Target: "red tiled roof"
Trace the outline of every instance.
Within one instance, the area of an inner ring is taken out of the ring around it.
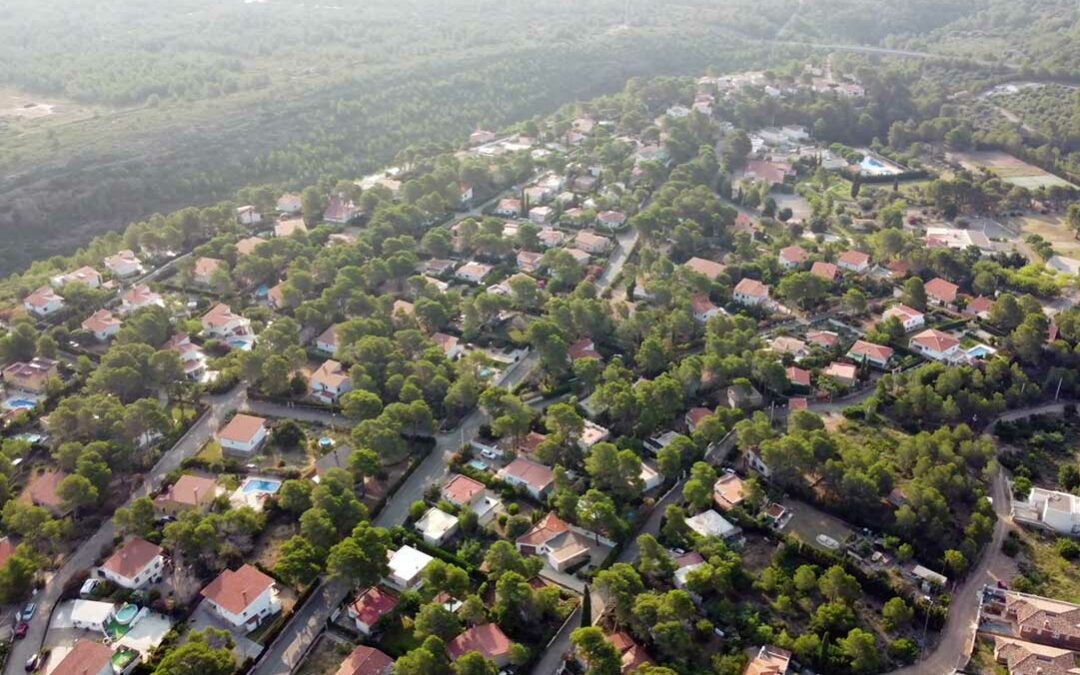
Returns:
[[[752,297],[767,297],[769,293],[769,287],[756,280],[748,278],[743,278],[734,288],[735,293]]]
[[[489,659],[495,659],[509,654],[511,646],[511,641],[495,623],[489,623],[470,628],[450,642],[446,647],[452,661],[456,660],[469,653],[474,651]]]
[[[216,482],[210,478],[184,474],[164,493],[158,497],[157,501],[165,502],[169,501],[190,506],[197,506],[205,502],[208,496],[212,498],[216,492]]]
[[[845,252],[838,257],[838,262],[853,267],[861,267],[869,264],[870,260],[870,256],[863,252],[851,250]]]
[[[469,504],[475,496],[479,494],[485,490],[485,485],[473,479],[463,475],[456,474],[442,487],[442,496],[457,505]]]
[[[558,535],[563,533],[569,530],[569,525],[558,516],[554,511],[550,512],[527,532],[516,540],[516,543],[532,546],[538,546]]]
[[[786,374],[787,378],[790,383],[804,387],[809,387],[811,384],[811,373],[804,369],[795,366],[791,366],[786,369]]]
[[[350,609],[355,613],[360,621],[369,626],[374,626],[381,618],[394,610],[400,604],[397,596],[377,586],[372,586],[360,592],[350,605]]]
[[[883,362],[887,361],[893,356],[894,350],[890,347],[877,344],[862,340],[857,340],[852,346],[847,354]]]
[[[726,271],[726,267],[724,264],[703,258],[696,257],[692,257],[684,263],[684,266],[693,271],[714,280]]]
[[[71,651],[67,653],[57,666],[53,669],[50,675],[98,675],[111,661],[114,652],[110,647],[86,638],[77,641]]]
[[[584,358],[595,358],[600,359],[601,355],[596,351],[593,341],[588,338],[581,338],[571,345],[568,350],[568,354],[572,360]]]
[[[364,645],[359,645],[348,655],[334,675],[386,675],[392,671],[394,660],[378,649]]]
[[[916,343],[939,353],[944,353],[960,344],[959,340],[948,334],[935,329],[929,329],[919,333],[911,338],[911,342]]]
[[[266,421],[264,418],[243,414],[237,414],[219,433],[219,438],[240,443],[248,443],[255,437],[259,430],[265,426]]]
[[[817,261],[813,263],[810,273],[814,275],[829,281],[834,281],[838,273],[838,268],[835,264],[827,262]]]
[[[246,564],[234,571],[226,569],[201,591],[201,595],[232,614],[239,615],[264,592],[273,586],[274,580],[251,565]]]
[[[808,260],[808,253],[802,248],[798,246],[789,246],[780,250],[779,257],[786,262],[794,264],[800,264]]]
[[[498,473],[516,477],[538,490],[543,490],[553,482],[553,470],[547,466],[519,456]]]
[[[16,546],[9,536],[5,536],[0,539],[0,567],[2,567],[11,557],[15,553]]]
[[[156,558],[162,553],[163,549],[159,546],[138,537],[129,540],[106,560],[102,567],[128,579],[133,579],[141,572]]]
[[[958,286],[941,278],[936,278],[924,285],[925,292],[930,296],[943,302],[950,303],[955,302],[959,288]]]

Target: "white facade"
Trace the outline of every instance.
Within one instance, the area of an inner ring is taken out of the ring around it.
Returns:
[[[458,518],[437,508],[431,508],[415,525],[416,531],[422,535],[426,543],[435,546],[440,546],[456,534],[459,524]]]
[[[265,427],[261,427],[247,440],[219,438],[219,442],[223,449],[229,451],[239,454],[246,455],[250,455],[254,453],[267,437],[268,431]]]
[[[1031,492],[1026,502],[1013,502],[1013,516],[1018,520],[1045,527],[1066,535],[1080,535],[1080,497],[1067,493],[1035,487]]]
[[[132,577],[122,575],[106,567],[100,568],[103,576],[110,581],[121,587],[134,590],[143,587],[161,575],[164,565],[164,558],[159,554],[152,559],[149,563],[140,570],[136,571]]]
[[[390,573],[385,580],[387,584],[402,591],[418,587],[422,584],[421,574],[428,564],[433,561],[433,557],[408,545],[404,545],[396,551],[389,554],[389,563]]]
[[[729,522],[714,510],[710,509],[685,520],[687,526],[696,533],[704,537],[717,537],[723,539],[735,538],[741,530]]]
[[[916,330],[925,326],[925,318],[924,314],[906,306],[898,305],[894,305],[888,309],[883,313],[882,318],[884,320],[894,317],[900,321],[906,332]]]
[[[262,592],[239,613],[234,613],[222,607],[209,598],[205,599],[214,613],[228,623],[237,628],[243,628],[250,631],[256,628],[263,619],[280,611],[281,606],[275,590],[272,586]]]

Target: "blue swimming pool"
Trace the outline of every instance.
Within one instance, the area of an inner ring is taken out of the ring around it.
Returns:
[[[270,494],[276,494],[281,487],[282,481],[276,479],[256,478],[250,478],[246,480],[241,489],[244,494],[253,494],[257,493]]]
[[[973,358],[985,358],[995,354],[997,350],[986,345],[980,344],[967,350],[968,355]]]
[[[8,410],[32,410],[37,407],[37,402],[33,400],[24,398],[14,397],[8,399],[3,403],[3,407]]]

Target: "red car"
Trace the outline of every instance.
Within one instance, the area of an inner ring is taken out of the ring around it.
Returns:
[[[28,631],[29,625],[25,622],[21,622],[15,626],[14,635],[16,639],[22,639],[26,637]]]

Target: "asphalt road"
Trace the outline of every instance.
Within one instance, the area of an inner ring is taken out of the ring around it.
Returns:
[[[14,642],[4,673],[11,675],[23,672],[23,666],[33,653],[41,649],[47,630],[52,609],[59,599],[64,586],[79,572],[91,568],[104,549],[111,545],[116,531],[111,517],[66,559],[60,569],[47,580],[46,584],[32,600],[38,604],[38,611],[29,623],[26,639]],[[150,494],[159,487],[165,475],[179,467],[184,460],[196,454],[211,437],[227,414],[241,407],[246,399],[246,392],[243,387],[238,387],[228,393],[204,399],[210,406],[210,410],[168,451],[164,454],[146,477],[142,485],[130,496],[129,501]]]
[[[333,578],[325,578],[313,595],[298,609],[282,632],[261,657],[251,671],[252,675],[288,675],[297,668],[332,614],[351,590],[349,584]],[[477,409],[466,416],[459,427],[453,431],[437,435],[435,447],[381,510],[373,521],[376,526],[388,528],[405,523],[410,505],[421,498],[428,486],[441,481],[447,476],[449,459],[466,441],[474,438],[485,419],[484,413]],[[535,352],[531,352],[509,370],[501,384],[511,389],[525,379],[538,365],[539,359]],[[325,422],[331,419],[329,413],[276,406],[277,414],[311,420]],[[251,403],[251,409],[271,414],[270,407],[262,403]]]

